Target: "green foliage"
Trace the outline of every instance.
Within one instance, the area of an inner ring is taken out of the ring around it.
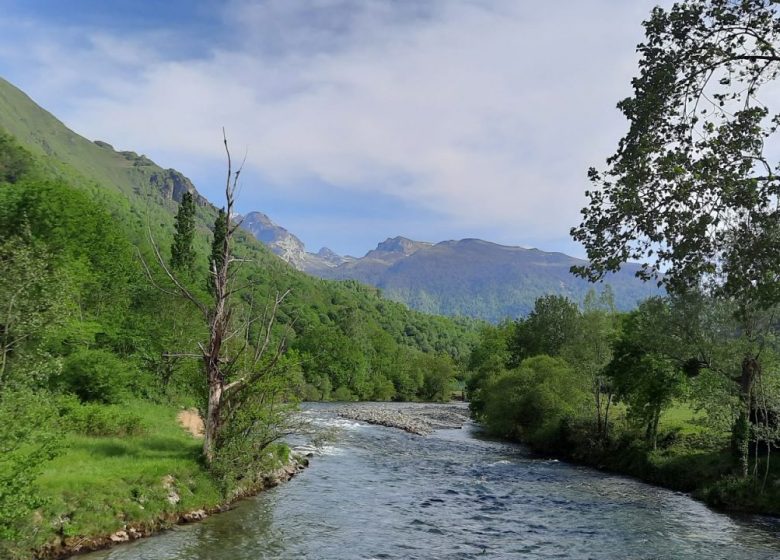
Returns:
[[[412,363],[412,368],[419,370],[423,381],[418,393],[419,398],[423,400],[444,402],[450,399],[451,388],[456,376],[456,371],[451,359],[447,356],[438,356],[426,354],[420,354]]]
[[[656,8],[644,24],[646,41],[638,46],[640,74],[632,82],[634,94],[618,104],[631,125],[603,174],[591,169],[590,176],[597,189],[586,194],[591,198],[582,223],[571,234],[586,247],[591,264],[578,272],[594,279],[628,261],[654,257],[661,266],[645,265],[645,277],[656,276],[675,291],[698,285],[703,277],[717,280],[711,285],[717,292],[746,301],[778,302],[780,236],[778,232],[777,184],[769,145],[777,127],[776,116],[770,112],[770,86],[780,67],[778,9],[773,3],[757,0],[730,2],[691,0],[675,3],[671,9]]]
[[[332,394],[332,400],[339,402],[347,402],[359,400],[357,398],[348,387],[343,386],[339,386]]]
[[[668,352],[671,348],[660,343],[660,338],[668,334],[670,307],[666,301],[656,298],[646,301],[624,320],[621,336],[614,343],[613,358],[606,368],[606,374],[611,381],[616,397],[627,403],[629,416],[639,421],[645,428],[645,438],[655,447],[659,421],[663,409],[671,404],[673,399],[682,395],[685,379],[679,363],[670,358]]]
[[[0,391],[9,380],[9,363],[16,360],[23,361],[25,350],[29,350],[35,343],[40,341],[59,319],[62,308],[57,298],[59,290],[64,291],[62,284],[57,285],[58,275],[51,267],[49,254],[37,244],[18,236],[13,236],[0,243],[0,266],[4,272],[0,276],[0,299],[3,303],[0,307]],[[17,378],[16,383],[27,381]]]
[[[185,271],[192,274],[195,263],[195,255],[193,247],[193,242],[195,230],[195,204],[193,196],[190,192],[186,192],[182,195],[182,199],[175,220],[175,232],[171,249],[171,267],[177,271]]]
[[[15,142],[12,136],[0,130],[0,184],[5,183],[14,183],[18,181],[29,172],[32,166],[30,154]]]
[[[277,399],[278,394],[287,392],[291,382],[285,377],[295,373],[287,364],[282,364],[279,371],[257,382],[247,390],[238,394],[222,406],[223,423],[218,435],[217,454],[210,470],[226,495],[241,495],[261,484],[264,476],[272,469],[285,465],[288,457],[282,463],[276,453],[288,450],[285,445],[271,446],[280,438],[291,430],[290,414],[298,405],[293,398]]]
[[[211,246],[211,252],[209,256],[208,267],[209,272],[208,283],[209,290],[213,290],[213,277],[214,271],[220,270],[223,264],[223,249],[227,235],[227,216],[223,207],[218,212],[213,227],[213,236]]]
[[[523,361],[520,367],[490,380],[485,388],[486,402],[481,418],[492,432],[503,436],[527,439],[528,441],[540,443],[561,429],[563,421],[581,415],[587,399],[587,386],[582,379],[563,359],[540,355]]]
[[[514,340],[512,344],[513,363],[517,364],[527,357],[543,354],[554,356],[560,355],[564,346],[575,334],[579,317],[579,311],[575,303],[563,296],[549,295],[538,298],[535,302],[533,310],[525,320],[518,323]]]
[[[0,555],[6,557],[23,548],[31,534],[31,512],[46,502],[35,487],[34,482],[49,460],[58,454],[60,435],[56,421],[56,411],[49,403],[45,395],[40,395],[27,390],[15,391],[4,390],[0,392]]]
[[[116,436],[120,437],[142,435],[146,430],[142,417],[122,405],[105,405],[91,402],[83,403],[73,396],[66,395],[58,399],[56,403],[61,419],[61,424],[65,430],[78,434],[90,436]]]
[[[60,389],[75,394],[84,402],[98,402],[108,404],[114,404],[122,402],[129,394],[129,387],[134,373],[130,365],[109,351],[97,349],[83,349],[75,352],[65,359],[62,374],[55,382]]]

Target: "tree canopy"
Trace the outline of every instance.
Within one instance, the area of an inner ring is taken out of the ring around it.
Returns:
[[[640,274],[646,278],[657,277],[671,289],[683,289],[710,279],[712,288],[747,301],[778,301],[780,297],[780,216],[777,203],[780,186],[777,162],[772,159],[771,146],[780,118],[771,103],[768,87],[780,72],[780,22],[777,4],[764,0],[692,0],[678,3],[668,10],[656,8],[644,24],[646,40],[638,46],[640,74],[632,81],[634,94],[617,105],[629,122],[629,129],[602,172],[592,168],[588,174],[596,188],[586,193],[590,200],[580,225],[572,229],[572,236],[585,245],[591,263],[575,271],[594,280],[631,259],[647,261]]]

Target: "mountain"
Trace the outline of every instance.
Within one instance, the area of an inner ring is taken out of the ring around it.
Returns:
[[[176,170],[161,167],[142,154],[115,150],[109,143],[82,138],[8,82],[0,80],[0,242],[24,230],[42,245],[38,249],[56,256],[49,264],[63,274],[62,307],[63,340],[33,354],[99,349],[129,362],[127,372],[145,369],[139,379],[157,379],[159,372],[148,358],[182,346],[190,348],[203,336],[204,323],[193,306],[182,305],[166,290],[157,289],[168,281],[158,267],[143,267],[139,254],[146,263],[154,263],[157,249],[162,259],[169,259],[174,229],[174,219],[182,194],[189,190],[197,201],[194,238],[195,266],[186,282],[194,298],[208,301],[208,262],[217,208],[198,193],[192,182]],[[424,398],[423,378],[412,373],[416,359],[428,355],[443,360],[465,360],[476,341],[478,322],[423,314],[381,297],[378,289],[355,282],[326,281],[301,272],[291,264],[332,268],[348,261],[325,248],[314,254],[307,253],[299,239],[260,214],[244,217],[247,228],[236,231],[232,251],[242,265],[234,267],[237,294],[233,301],[237,318],[248,317],[282,292],[290,292],[277,312],[277,335],[286,329],[288,349],[300,360],[290,367],[290,382],[308,398],[327,399],[332,391],[340,399]],[[289,265],[253,236],[257,234],[288,256]],[[192,379],[181,380],[189,388]]]
[[[587,262],[561,253],[501,245],[478,239],[467,239],[434,243],[416,241],[403,237],[394,237],[381,242],[364,256],[328,267],[313,266],[307,261],[289,259],[298,269],[323,278],[341,280],[351,279],[380,288],[386,297],[403,302],[415,309],[429,313],[470,317],[494,321],[526,315],[533,307],[535,299],[546,294],[564,295],[580,303],[590,289],[603,289],[603,285],[594,285],[572,275],[569,271],[573,265],[582,265]],[[642,282],[634,276],[640,265],[628,263],[620,272],[608,276],[605,281],[613,291],[617,307],[622,310],[632,309],[641,300],[661,292],[654,284]]]
[[[298,238],[259,212],[246,215],[240,243],[253,253],[259,249],[252,237],[256,237],[295,268],[325,279],[352,279],[381,288],[389,298],[430,313],[467,316],[494,320],[526,314],[537,296],[547,293],[562,293],[579,302],[590,286],[567,273],[569,266],[583,262],[561,254],[503,246],[477,240],[450,241],[434,244],[398,237],[385,240],[362,258],[342,257],[327,248],[310,254]],[[174,216],[183,192],[192,192],[198,204],[196,249],[203,255],[208,251],[208,238],[216,212],[215,207],[199,194],[190,180],[178,171],[161,167],[145,156],[131,151],[118,151],[104,141],[90,141],[78,135],[8,82],[0,78],[0,127],[40,159],[41,165],[48,166],[51,173],[88,190],[108,208],[116,219],[125,223],[135,244],[143,242],[150,227],[166,249]],[[618,306],[623,309],[633,307],[637,300],[658,292],[632,277],[635,265],[629,265],[625,270],[609,279],[615,293]]]
[[[252,212],[243,217],[242,227],[252,233],[254,237],[268,246],[272,251],[297,269],[317,275],[318,273],[350,261],[352,257],[342,257],[326,247],[321,248],[317,254],[306,252],[304,244],[301,240],[286,229],[274,223],[267,215],[260,212]]]
[[[43,163],[50,166],[53,173],[70,178],[89,178],[105,188],[123,193],[131,202],[152,193],[162,199],[171,210],[176,207],[169,202],[178,202],[185,191],[193,193],[197,204],[202,207],[208,206],[208,201],[198,193],[191,181],[178,171],[160,167],[145,156],[131,151],[116,151],[110,144],[99,140],[92,142],[70,130],[60,121],[40,107],[23,92],[0,77],[0,127],[14,137],[18,142],[35,155],[40,156]]]

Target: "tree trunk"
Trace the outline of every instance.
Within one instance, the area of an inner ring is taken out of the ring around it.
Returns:
[[[594,395],[596,408],[597,422],[597,435],[602,436],[602,414],[601,391],[601,381],[597,378],[594,384]]]
[[[757,359],[752,356],[746,356],[742,362],[742,369],[739,382],[740,390],[740,401],[741,409],[733,431],[735,450],[738,456],[740,468],[740,473],[743,478],[747,477],[749,473],[749,447],[751,426],[752,392],[754,382],[760,371],[760,365]]]
[[[204,435],[203,454],[207,464],[211,465],[215,457],[216,445],[216,440],[219,432],[221,417],[221,410],[223,387],[223,383],[218,379],[214,379],[209,385],[209,391],[208,406],[204,425]]]

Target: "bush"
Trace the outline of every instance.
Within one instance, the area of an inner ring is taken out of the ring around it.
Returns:
[[[346,386],[340,386],[333,392],[332,396],[332,400],[340,402],[355,401],[358,399]]]
[[[491,379],[485,390],[484,419],[489,429],[498,435],[515,438],[521,438],[538,443],[559,437],[563,421],[579,415],[588,397],[584,382],[563,359],[541,355],[524,360],[519,368]]]
[[[122,402],[129,394],[128,388],[133,375],[131,367],[111,352],[104,350],[82,349],[66,358],[58,384],[61,389],[76,395],[84,402],[99,402],[107,404],[114,404]]]
[[[0,557],[6,558],[13,555],[12,546],[24,547],[25,540],[31,535],[30,514],[44,503],[33,483],[45,464],[59,452],[61,439],[56,421],[56,411],[49,403],[49,395],[34,393],[30,391],[6,391],[0,393]]]
[[[81,403],[75,398],[60,400],[60,412],[62,416],[63,428],[74,433],[92,436],[123,436],[140,435],[146,431],[141,417],[126,410],[119,406],[94,403]]]

